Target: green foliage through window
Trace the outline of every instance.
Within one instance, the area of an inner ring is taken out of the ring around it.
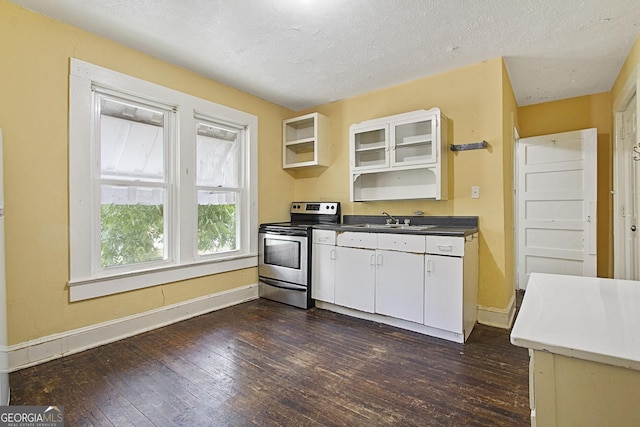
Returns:
[[[164,218],[162,205],[140,205],[102,204],[101,209],[101,261],[103,267],[107,267],[161,260],[164,256],[163,244],[164,234]]]
[[[236,208],[235,204],[213,205],[215,204],[203,205],[198,204],[198,250],[199,254],[210,254],[223,251],[236,249]]]
[[[162,205],[138,205],[104,204],[101,207],[101,262],[103,267],[108,267],[162,260],[164,256],[164,210]],[[236,249],[236,204],[226,204],[224,205],[198,205],[198,253],[202,255]]]

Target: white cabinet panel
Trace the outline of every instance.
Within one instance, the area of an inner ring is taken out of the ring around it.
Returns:
[[[374,313],[375,283],[375,250],[361,249],[335,246],[336,253],[335,268],[335,304],[336,304],[370,313]]]
[[[415,322],[422,324],[424,313],[424,255],[420,254],[393,251],[377,250],[376,255],[376,261],[375,312],[381,314]],[[420,236],[407,236],[411,238]]]
[[[313,244],[312,251],[312,270],[311,293],[314,299],[331,303],[335,302],[335,246],[320,244]]]
[[[314,229],[312,233],[312,241],[315,245],[315,243],[327,245],[336,245],[336,232],[332,230],[324,230]]]
[[[337,235],[337,246],[345,246],[358,248],[362,248],[375,249],[377,246],[377,233],[357,232],[344,232]]]
[[[395,250],[400,251],[418,253],[425,253],[425,235],[396,234],[378,233],[377,248],[380,249]]]
[[[426,253],[433,254],[461,257],[464,256],[465,242],[465,238],[461,237],[437,236],[427,236],[426,241],[427,249]]]
[[[424,307],[424,325],[459,333],[463,333],[463,258],[437,255],[426,255],[425,260],[425,284]]]

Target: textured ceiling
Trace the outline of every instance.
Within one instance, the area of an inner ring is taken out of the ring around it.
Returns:
[[[596,0],[574,1],[542,0],[385,0],[11,0],[16,4],[87,30],[294,110],[298,110],[353,96],[498,57],[503,55],[519,106],[609,91],[640,30],[640,0]]]

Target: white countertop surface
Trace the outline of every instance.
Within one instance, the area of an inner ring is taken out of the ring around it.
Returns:
[[[511,333],[511,341],[514,345],[622,367],[640,370],[640,281],[633,281],[572,276],[532,273],[528,282],[523,301]]]

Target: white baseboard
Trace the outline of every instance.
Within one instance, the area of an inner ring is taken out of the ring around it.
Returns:
[[[8,368],[10,372],[99,346],[196,316],[248,301],[258,298],[258,283],[249,285],[209,295],[110,321],[97,324],[12,345],[7,348],[8,358]]]
[[[478,306],[478,317],[477,319],[478,323],[490,326],[506,329],[510,329],[512,325],[515,315],[516,307],[515,293],[505,309],[501,309],[490,307]]]

